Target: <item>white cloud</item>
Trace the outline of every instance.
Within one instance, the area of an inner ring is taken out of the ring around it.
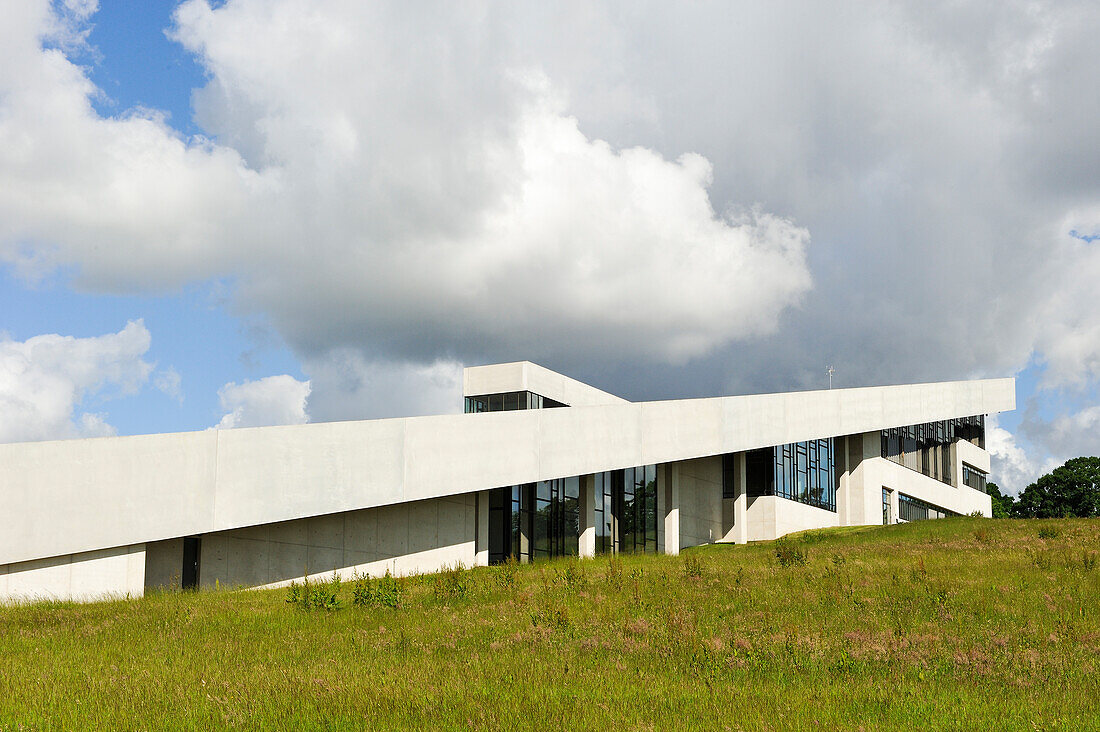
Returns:
[[[307,403],[311,388],[310,381],[299,381],[286,374],[265,377],[254,381],[247,380],[241,383],[227,383],[218,392],[221,407],[226,412],[214,429],[224,429],[277,425],[300,424],[308,422]]]
[[[1017,436],[1000,426],[997,415],[990,415],[986,422],[986,449],[991,453],[991,480],[997,483],[1003,493],[1017,495],[1028,485],[1044,474],[1063,463],[1069,457],[1040,453],[1030,446],[1025,447],[1020,444]]]
[[[405,364],[367,361],[357,349],[338,349],[306,361],[304,368],[311,378],[313,389],[308,401],[311,416],[318,421],[396,417],[457,413],[463,410],[462,387],[462,365],[458,362],[441,360],[426,366],[409,366]]]
[[[115,395],[134,393],[147,382],[153,366],[141,358],[150,347],[150,334],[140,320],[129,323],[118,333],[86,338],[41,334],[24,341],[0,340],[0,442],[6,442],[114,435],[114,430],[100,413],[79,412],[81,406],[89,397],[108,398]]]
[[[311,374],[315,415],[359,416],[447,404],[443,388],[419,392],[414,380],[430,365],[530,358],[637,398],[821,386],[826,363],[837,366],[838,386],[1011,374],[1032,360],[1047,365],[1048,385],[1093,384],[1100,378],[1100,246],[1067,235],[1100,222],[1100,101],[1094,57],[1100,5],[1072,0],[976,7],[952,2],[859,3],[844,14],[825,4],[693,3],[688,5],[507,3],[467,6],[280,0],[180,4],[173,33],[207,71],[209,82],[195,94],[196,121],[210,139],[183,140],[151,111],[101,119],[87,101],[96,93],[82,69],[39,41],[62,25],[79,38],[89,2],[59,22],[46,0],[28,1],[9,8],[0,35],[0,257],[30,273],[73,264],[84,287],[98,291],[158,289],[217,275],[239,283],[236,306],[265,315]]]
[[[169,366],[156,372],[153,376],[153,384],[156,389],[180,404],[183,404],[182,381],[181,374],[173,367]]]
[[[157,289],[217,274],[239,279],[241,303],[267,313],[288,343],[305,357],[352,346],[372,360],[428,365],[439,358],[484,358],[522,348],[533,359],[560,352],[669,361],[698,357],[728,342],[773,331],[782,312],[797,304],[812,282],[804,260],[809,233],[782,217],[756,209],[730,216],[716,214],[708,195],[713,166],[701,155],[678,151],[673,160],[645,147],[618,148],[583,135],[557,87],[507,52],[509,31],[489,16],[454,7],[427,16],[390,5],[242,1],[213,8],[198,0],[178,7],[176,37],[197,55],[212,79],[195,97],[199,120],[217,141],[183,141],[153,113],[103,120],[87,103],[94,90],[81,70],[58,53],[36,47],[36,32],[50,21],[46,2],[29,3],[4,33],[13,44],[11,73],[0,79],[0,210],[0,255],[29,269],[75,263],[83,286],[100,290]]]

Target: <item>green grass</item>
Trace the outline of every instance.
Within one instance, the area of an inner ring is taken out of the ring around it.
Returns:
[[[555,561],[504,571],[488,568],[404,580],[400,608],[353,606],[351,583],[342,585],[340,609],[306,611],[286,602],[286,591],[172,593],[95,605],[47,604],[0,608],[0,729],[209,729],[513,728],[534,729],[913,729],[1100,729],[1100,521],[1018,521],[959,518],[871,529],[805,532],[785,540],[806,553],[806,564],[779,565],[775,543],[697,548],[681,556]],[[1040,527],[1056,528],[1052,538],[1039,538]]]

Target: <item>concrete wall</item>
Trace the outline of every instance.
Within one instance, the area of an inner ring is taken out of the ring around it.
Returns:
[[[145,557],[145,573],[144,588],[149,589],[155,588],[162,589],[179,589],[182,585],[183,551],[183,538],[179,538],[147,543]]]
[[[675,463],[679,473],[679,548],[683,548],[716,542],[723,539],[722,464],[720,455],[705,458]]]
[[[133,545],[4,565],[0,565],[0,602],[47,600],[95,601],[116,597],[135,597],[143,595],[145,562],[144,545]]]
[[[971,414],[987,413],[1014,408],[1013,381],[995,380],[593,406],[212,431],[196,433],[0,445],[0,514],[5,522],[0,535],[0,562],[8,563],[227,530],[484,490],[490,488],[641,465],[667,463],[798,441]]]
[[[882,524],[882,487],[893,490],[893,518],[897,519],[897,493],[901,492],[940,507],[965,515],[976,511],[985,516],[991,516],[991,498],[985,493],[963,486],[949,485],[880,457],[866,460],[862,477],[866,520],[861,523]]]
[[[460,563],[469,568],[476,563],[476,495],[467,495],[427,500],[277,523],[204,535],[201,539],[199,581],[201,586],[246,587],[282,586],[307,575],[319,579],[329,579],[335,569],[346,580],[355,572],[377,576],[389,571],[396,576],[433,572]]]
[[[748,541],[772,540],[793,532],[841,525],[837,513],[798,502],[773,496],[748,497],[746,514],[747,534]]]

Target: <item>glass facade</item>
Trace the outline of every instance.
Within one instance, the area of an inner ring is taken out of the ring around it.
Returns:
[[[529,391],[518,391],[465,397],[464,413],[473,413],[563,407],[568,405]]]
[[[984,415],[973,416],[894,428],[883,430],[881,434],[881,456],[885,458],[947,484],[953,484],[953,473],[950,445],[958,439],[967,440],[984,449],[985,439]]]
[[[489,496],[489,560],[491,564],[501,563],[511,556],[522,562],[557,556],[574,556],[578,554],[580,529],[580,476],[494,489]],[[594,474],[593,497],[596,554],[618,552],[656,552],[658,520],[656,466],[651,465]]]
[[[906,522],[942,518],[959,515],[959,514],[912,497],[900,492],[898,496],[899,510],[899,520]]]
[[[776,496],[836,512],[836,490],[837,478],[833,439],[806,441],[746,452],[746,487],[748,496]]]
[[[979,491],[986,492],[987,474],[963,462],[962,467],[962,484]]]

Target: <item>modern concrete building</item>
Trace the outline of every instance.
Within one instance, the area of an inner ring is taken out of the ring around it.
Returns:
[[[990,513],[990,497],[983,491],[990,458],[984,447],[984,415],[1015,409],[1014,380],[1004,379],[632,403],[529,362],[467,368],[464,375],[466,414],[0,445],[0,599],[94,598],[141,594],[149,587],[278,586],[305,575],[423,573],[460,563],[468,566],[569,554],[587,556],[610,552],[666,552],[712,542],[749,542],[816,527],[888,523],[953,514]]]

